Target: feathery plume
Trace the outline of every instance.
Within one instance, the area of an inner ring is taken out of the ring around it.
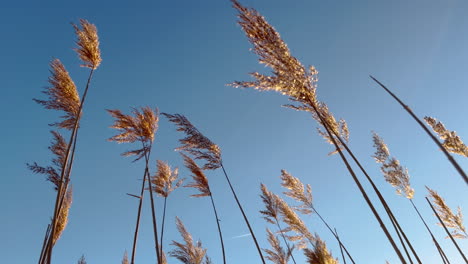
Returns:
[[[281,179],[282,181],[281,185],[290,191],[282,192],[287,196],[292,198],[297,201],[303,203],[296,209],[305,214],[309,214],[312,212],[311,209],[313,205],[312,203],[313,197],[312,198],[311,188],[309,184],[307,184],[307,188],[305,190],[304,186],[300,180],[290,174],[285,170],[281,170]]]
[[[266,258],[275,264],[287,264],[289,259],[291,255],[291,252],[288,253],[282,248],[280,243],[277,237],[267,228],[268,237],[268,241],[273,249],[263,249],[263,251],[267,254]]]
[[[125,251],[121,264],[129,264],[128,256],[127,251]]]
[[[69,187],[64,197],[63,203],[57,218],[56,227],[54,234],[53,241],[53,245],[56,245],[55,244],[61,236],[67,225],[69,212],[71,206],[72,200],[72,189],[73,188]]]
[[[454,238],[467,239],[468,235],[465,227],[463,224],[463,217],[460,206],[457,208],[457,212],[455,215],[452,211],[448,206],[443,198],[435,191],[426,186],[430,196],[435,204],[435,209],[447,228],[451,228],[453,229],[451,233]]]
[[[78,259],[78,264],[87,264],[86,260],[85,259],[84,255],[83,254],[79,260]]]
[[[133,150],[122,153],[123,156],[129,156],[136,155],[136,161],[142,158],[149,149],[150,145],[153,141],[155,136],[155,132],[157,131],[159,118],[157,109],[154,110],[149,107],[142,107],[141,110],[135,108],[131,109],[134,116],[124,114],[119,110],[107,110],[111,116],[112,116],[116,119],[111,127],[120,131],[121,133],[108,139],[110,141],[114,141],[118,143],[132,143],[139,140],[144,146],[140,149]]]
[[[73,49],[78,53],[79,57],[85,64],[80,66],[95,69],[99,66],[102,60],[101,58],[99,46],[99,39],[97,34],[97,30],[95,25],[90,23],[84,19],[80,19],[80,23],[81,29],[76,25],[72,23],[72,27],[73,26],[78,39],[76,42],[78,48]]]
[[[176,219],[177,228],[183,239],[185,244],[174,241],[171,243],[177,248],[169,252],[170,256],[176,258],[185,264],[202,264],[204,258],[207,250],[203,249],[201,241],[194,243],[192,237],[185,227],[180,219],[177,216]],[[206,259],[204,263],[207,263]]]
[[[427,124],[432,127],[433,131],[438,134],[439,138],[443,140],[442,146],[448,151],[463,156],[468,157],[468,148],[463,142],[459,136],[457,135],[455,131],[448,131],[445,127],[441,122],[434,118],[426,116],[424,119]]]
[[[276,224],[276,219],[278,219],[280,207],[279,209],[279,202],[277,198],[276,199],[276,195],[269,191],[265,185],[261,183],[261,189],[262,193],[260,196],[265,206],[266,210],[261,210],[260,212],[263,216],[264,214],[264,218],[268,223],[275,224]]]
[[[190,187],[198,189],[200,193],[191,195],[193,197],[199,197],[210,196],[211,192],[209,187],[208,180],[202,169],[195,163],[195,161],[188,156],[183,153],[179,153],[183,156],[185,166],[192,172],[192,178],[194,182],[192,182],[184,186],[185,187]]]
[[[288,226],[287,228],[282,231],[286,232],[293,231],[298,235],[292,236],[287,236],[290,241],[298,241],[297,248],[302,248],[306,247],[307,239],[312,245],[316,238],[311,234],[305,224],[290,206],[282,199],[276,195],[275,196],[278,201],[280,210],[283,220]]]
[[[33,99],[34,101],[48,109],[60,110],[65,112],[64,117],[62,115],[63,121],[50,124],[52,126],[58,126],[56,127],[72,130],[77,119],[80,106],[80,98],[76,86],[63,65],[57,58],[50,63],[51,71],[50,69],[51,75],[48,81],[50,86],[45,88],[45,90],[41,92],[45,94],[50,98],[46,100]]]
[[[307,258],[307,263],[312,264],[339,264],[338,260],[334,258],[328,250],[324,241],[323,241],[317,236],[316,235],[316,240],[314,244],[314,248],[313,249],[309,249],[309,248],[304,249],[304,253]]]
[[[177,128],[177,131],[181,131],[185,133],[186,137],[178,141],[183,145],[175,149],[185,151],[192,155],[197,159],[205,160],[206,164],[201,168],[206,169],[216,169],[221,167],[221,151],[218,145],[215,144],[209,139],[205,136],[194,126],[190,122],[186,117],[180,114],[175,114],[173,115],[165,113],[161,113],[165,116],[172,122],[176,124]]]
[[[374,146],[376,149],[374,156],[373,156],[377,163],[381,163],[381,170],[383,174],[386,181],[394,187],[396,188],[396,191],[398,195],[404,194],[407,199],[412,199],[414,195],[414,189],[410,185],[410,178],[407,169],[402,166],[398,160],[393,157],[390,157],[390,153],[388,148],[381,137],[379,137],[377,133],[373,132],[373,138]]]
[[[40,166],[35,162],[32,164],[27,164],[28,168],[35,173],[40,174],[44,174],[47,176],[47,180],[53,183],[55,189],[57,192],[60,181],[60,175],[64,161],[65,161],[66,152],[67,148],[67,144],[62,136],[59,132],[55,131],[51,131],[54,139],[53,140],[51,146],[49,146],[49,150],[56,156],[52,160],[53,166],[49,166],[45,167]]]
[[[168,197],[171,192],[180,187],[184,180],[185,179],[178,179],[178,168],[171,170],[170,166],[165,162],[157,159],[157,171],[155,175],[151,179],[153,185],[154,191],[158,194],[163,197]]]

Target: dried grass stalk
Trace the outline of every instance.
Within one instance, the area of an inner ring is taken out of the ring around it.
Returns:
[[[154,189],[152,190],[158,194],[163,197],[167,198],[171,192],[181,186],[184,180],[178,178],[178,167],[173,170],[171,168],[166,162],[157,159],[157,171],[155,175],[151,177],[151,179]]]
[[[291,255],[291,252],[287,252],[282,248],[280,243],[277,237],[267,228],[268,240],[270,244],[272,249],[263,249],[266,254],[267,254],[266,258],[275,264],[287,264],[289,259]]]
[[[36,102],[42,105],[47,109],[59,110],[65,112],[65,114],[62,121],[50,124],[52,126],[56,126],[60,128],[64,128],[70,130],[74,128],[78,115],[80,107],[80,98],[76,86],[62,63],[57,58],[50,63],[51,71],[50,69],[51,75],[48,81],[51,86],[44,88],[46,89],[42,92],[50,98],[47,100],[32,99]]]
[[[183,263],[188,264],[202,264],[205,257],[205,262],[205,264],[210,263],[205,256],[207,250],[202,247],[201,241],[194,242],[190,233],[186,229],[181,220],[177,216],[176,219],[177,228],[183,239],[185,243],[181,243],[174,241],[171,243],[177,248],[169,252],[170,257],[174,257]]]
[[[81,29],[76,25],[72,24],[75,30],[78,39],[75,43],[79,46],[75,50],[78,54],[80,59],[85,63],[81,66],[93,69],[93,70],[97,68],[100,64],[102,60],[99,47],[99,40],[96,26],[90,23],[84,19],[80,19],[80,23]]]
[[[438,134],[439,138],[443,140],[442,146],[449,152],[468,157],[468,148],[463,142],[459,136],[457,135],[455,131],[450,131],[446,129],[443,123],[434,118],[426,116],[424,119],[427,124],[432,127],[433,131]]]
[[[304,253],[307,258],[307,263],[312,264],[339,264],[338,260],[334,258],[328,250],[324,241],[322,241],[317,235],[316,237],[316,241],[315,241],[313,249],[307,249],[309,248],[304,249]]]
[[[426,186],[430,196],[435,204],[435,209],[437,213],[447,228],[452,228],[451,234],[454,238],[467,239],[468,235],[465,227],[463,224],[463,217],[460,206],[457,208],[457,212],[455,215],[453,212],[448,206],[443,198],[435,191]]]
[[[264,218],[267,222],[272,224],[276,224],[278,222],[276,222],[279,217],[280,211],[280,205],[278,199],[276,199],[276,195],[269,191],[265,185],[261,183],[261,188],[262,194],[259,196],[261,197],[266,209],[265,210],[261,210],[260,212],[264,217]]]
[[[275,199],[277,199],[279,204],[280,211],[282,218],[283,222],[289,226],[282,231],[287,232],[292,231],[297,234],[292,236],[287,236],[290,241],[297,241],[297,248],[305,248],[308,241],[312,246],[316,238],[308,229],[305,224],[291,207],[282,199],[279,196],[275,195]]]
[[[290,174],[285,170],[281,170],[281,178],[282,182],[281,185],[290,191],[283,192],[286,196],[290,197],[299,202],[302,203],[297,209],[302,213],[306,214],[310,214],[312,212],[311,208],[313,207],[312,201],[313,199],[311,191],[311,187],[308,183],[306,189],[300,180]]]
[[[382,138],[377,135],[374,131],[373,134],[373,138],[374,146],[376,149],[374,156],[373,156],[377,163],[381,163],[381,170],[383,174],[386,181],[394,187],[396,188],[396,192],[400,195],[403,194],[407,199],[412,199],[414,195],[414,190],[410,184],[410,177],[407,169],[402,166],[398,160],[393,157],[390,157],[390,153],[388,147],[385,143]]]
[[[199,197],[210,196],[211,192],[209,187],[208,180],[202,169],[195,163],[195,161],[188,156],[182,153],[180,153],[183,157],[185,166],[192,172],[191,176],[193,180],[194,181],[184,186],[185,187],[197,188],[200,193],[191,195],[193,197]]]
[[[53,235],[53,245],[56,245],[55,244],[61,236],[67,225],[69,212],[71,206],[72,200],[72,188],[68,188],[68,189],[65,195],[62,206],[58,215],[54,234]]]
[[[207,162],[201,167],[204,169],[216,169],[221,167],[221,151],[218,145],[215,144],[209,139],[205,136],[194,126],[190,122],[185,116],[178,114],[170,115],[172,114],[162,113],[165,116],[172,122],[176,124],[177,128],[177,131],[181,131],[188,135],[184,138],[179,140],[182,145],[175,150],[180,150],[185,151],[194,156],[195,159],[205,160]]]

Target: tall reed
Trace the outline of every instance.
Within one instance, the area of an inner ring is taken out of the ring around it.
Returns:
[[[460,175],[462,177],[466,184],[468,184],[468,177],[464,171],[452,156],[450,155],[445,147],[439,141],[430,131],[424,124],[414,113],[409,106],[405,104],[392,92],[384,85],[382,83],[372,76],[369,77],[373,80],[380,86],[392,97],[403,107],[406,111],[418,124],[430,137],[434,142],[443,152],[447,158],[450,162],[455,168]]]
[[[286,242],[285,242],[288,248],[288,251],[285,251],[281,246],[281,244],[276,236],[267,228],[266,230],[267,232],[267,239],[270,244],[272,248],[273,249],[263,249],[266,254],[267,252],[267,254],[266,258],[275,264],[287,264],[289,259],[292,255],[292,254],[291,250]],[[295,260],[294,263],[296,263]],[[283,237],[284,239],[284,234]]]
[[[177,126],[177,131],[183,131],[187,136],[179,141],[182,145],[175,150],[183,151],[191,155],[196,159],[205,161],[205,164],[200,168],[205,169],[214,170],[221,167],[231,191],[247,225],[248,228],[263,264],[266,264],[262,252],[252,228],[242,206],[232,185],[229,177],[224,167],[221,156],[221,149],[209,139],[205,136],[194,126],[190,122],[185,116],[178,114],[171,115],[166,113],[161,113]]]
[[[139,110],[133,107],[132,112],[133,116],[124,114],[119,110],[107,110],[110,115],[115,118],[114,124],[110,127],[116,129],[120,132],[120,133],[108,139],[110,141],[114,141],[118,143],[132,143],[137,142],[141,143],[142,147],[138,149],[127,151],[121,154],[123,156],[136,156],[134,162],[139,160],[145,157],[145,167],[139,201],[136,226],[134,236],[131,260],[131,264],[135,264],[134,263],[141,211],[146,181],[148,181],[149,186],[148,190],[150,194],[151,202],[154,237],[156,254],[158,263],[161,263],[160,252],[158,238],[156,217],[153,196],[153,190],[149,173],[149,160],[152,146],[158,126],[159,117],[158,116],[158,109],[154,110],[149,107],[143,107]]]

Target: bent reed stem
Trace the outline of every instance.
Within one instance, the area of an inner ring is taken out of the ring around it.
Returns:
[[[226,264],[225,248],[224,245],[221,228],[220,225],[220,220],[218,217],[217,211],[215,205],[213,197],[211,190],[210,191],[210,198],[212,205],[214,213],[216,220],[218,231],[219,234],[222,251],[223,259],[223,263]]]

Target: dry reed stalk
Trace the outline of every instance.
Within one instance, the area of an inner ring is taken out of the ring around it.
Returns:
[[[278,226],[278,231],[281,235],[286,246],[288,250],[288,253],[295,264],[296,262],[292,252],[295,246],[293,243],[292,249],[288,243],[287,243],[285,235],[280,225],[279,220],[280,213],[279,202],[275,195],[267,189],[267,187],[263,184],[261,184],[261,189],[262,193],[260,196],[265,206],[265,210],[261,210],[260,213],[264,215],[264,219],[269,223]]]
[[[457,135],[455,131],[450,131],[446,129],[442,122],[438,121],[434,118],[426,116],[424,119],[427,124],[432,128],[435,133],[437,133],[440,139],[443,140],[442,146],[449,152],[468,157],[468,148],[463,142],[459,136]]]
[[[108,139],[110,141],[114,141],[120,143],[133,143],[137,141],[143,144],[141,148],[124,152],[120,155],[127,156],[136,156],[134,162],[144,157],[145,159],[145,168],[141,190],[137,216],[137,220],[134,237],[131,260],[131,264],[134,264],[136,245],[139,227],[142,204],[146,181],[148,181],[152,213],[152,219],[155,244],[155,249],[158,263],[161,263],[160,251],[158,237],[156,216],[153,195],[153,190],[149,173],[149,160],[152,146],[158,126],[159,117],[157,108],[154,110],[149,107],[142,107],[140,111],[133,107],[132,112],[133,116],[124,114],[119,110],[107,110],[115,119],[114,124],[110,127],[117,129],[120,133]]]
[[[193,182],[186,185],[183,187],[189,187],[198,189],[199,193],[191,195],[193,197],[202,197],[209,196],[211,200],[212,206],[214,213],[220,239],[221,246],[223,258],[223,263],[226,264],[225,248],[224,245],[222,233],[220,225],[220,220],[218,217],[217,211],[215,205],[213,196],[209,186],[208,179],[201,168],[195,163],[195,161],[188,156],[182,153],[180,153],[183,157],[185,166],[191,171],[192,175]]]
[[[329,225],[319,213],[313,205],[313,200],[311,188],[308,183],[305,189],[302,182],[297,178],[293,176],[285,170],[281,170],[281,178],[282,182],[281,185],[289,191],[282,192],[287,196],[297,201],[303,203],[298,207],[294,208],[304,214],[309,214],[313,212],[318,216],[328,229],[332,233],[336,239],[340,247],[340,249],[344,249],[351,261],[354,263],[356,263],[346,248],[337,235],[336,230],[334,232]],[[346,261],[343,256],[344,263]]]
[[[172,122],[176,124],[177,128],[177,131],[182,131],[188,136],[178,141],[183,145],[175,150],[183,150],[184,151],[192,155],[194,159],[205,160],[206,163],[202,166],[202,169],[216,169],[221,167],[232,193],[245,221],[256,247],[263,264],[266,264],[262,252],[252,228],[234,189],[222,162],[221,153],[221,149],[209,139],[200,132],[195,126],[191,124],[185,116],[178,114],[170,115],[172,114],[162,113],[164,115]]]
[[[174,241],[171,243],[177,248],[169,252],[170,256],[175,258],[185,264],[206,264],[210,263],[209,259],[206,255],[207,250],[202,247],[201,241],[194,242],[190,233],[186,229],[181,220],[177,216],[176,218],[177,228],[183,239],[185,243],[181,243]]]
[[[282,248],[280,243],[277,237],[267,228],[267,238],[272,248],[271,250],[269,249],[263,249],[267,255],[266,254],[266,258],[275,264],[287,264],[292,252],[289,248],[287,252]]]
[[[151,181],[154,186],[153,191],[164,198],[163,215],[161,227],[160,244],[159,242],[160,250],[160,254],[161,260],[163,263],[163,241],[165,222],[166,211],[167,199],[170,193],[182,185],[184,179],[178,179],[178,168],[175,168],[173,171],[167,163],[157,159],[157,171],[155,175],[151,177]]]
[[[327,106],[316,99],[317,70],[312,66],[307,69],[294,57],[291,54],[287,46],[276,31],[256,10],[247,8],[243,6],[236,0],[231,0],[234,6],[239,12],[239,23],[245,32],[249,40],[254,45],[253,52],[260,57],[259,61],[273,69],[273,76],[268,76],[257,73],[250,73],[257,80],[250,82],[233,82],[232,86],[245,88],[252,87],[264,91],[276,91],[289,96],[290,100],[300,104],[296,106],[289,105],[289,107],[310,112],[313,117],[326,130],[319,134],[326,136],[326,140],[333,144],[345,165],[379,224],[402,263],[406,263],[399,249],[393,239],[388,230],[346,158],[341,151],[342,147],[350,154],[355,162],[359,163],[347,146],[345,141],[348,137],[348,130],[344,122],[337,122],[335,118],[330,113]],[[372,181],[369,176],[365,173],[368,180]],[[363,171],[362,166],[358,165]],[[377,193],[375,185],[373,186]]]
[[[455,168],[460,175],[462,177],[466,184],[468,184],[468,177],[462,168],[448,152],[447,150],[439,141],[430,131],[424,124],[414,113],[409,107],[409,106],[405,104],[392,92],[384,85],[379,81],[372,76],[369,77],[373,80],[380,86],[392,97],[404,108],[407,112],[420,126],[429,136],[434,142],[444,153],[447,158],[450,162]]]

